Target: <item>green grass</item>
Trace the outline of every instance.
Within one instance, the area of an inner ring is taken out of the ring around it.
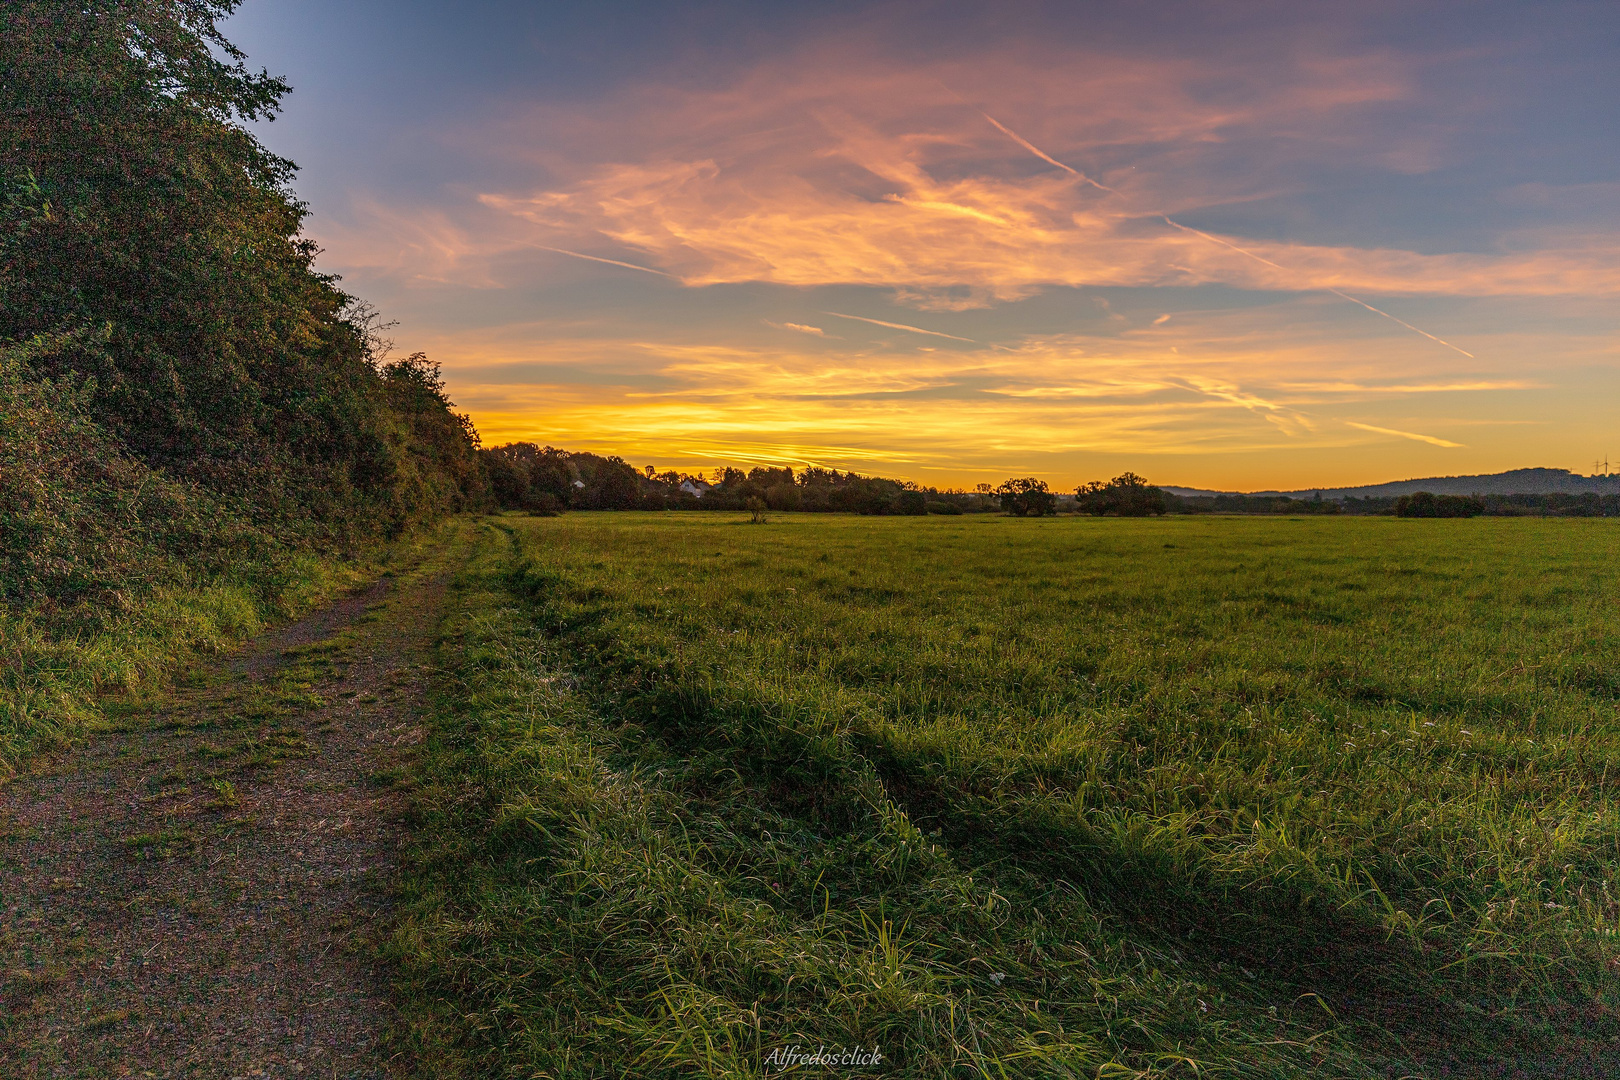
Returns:
[[[129,709],[141,712],[140,694],[162,693],[171,678],[189,669],[202,678],[197,662],[230,652],[268,626],[302,614],[435,542],[433,530],[424,530],[393,545],[378,545],[357,558],[288,553],[273,566],[251,562],[210,575],[194,572],[169,573],[165,583],[123,593],[119,609],[103,608],[92,620],[65,620],[47,604],[32,609],[21,605],[0,606],[0,783],[36,752],[69,744]],[[275,707],[284,707],[289,698],[282,692]]]
[[[1620,783],[1620,581],[1615,526],[1607,521],[1327,519],[1008,520],[777,516],[758,526],[720,515],[577,514],[558,519],[494,518],[466,574],[446,645],[452,676],[416,784],[418,839],[398,941],[416,1050],[445,1070],[516,1076],[761,1075],[773,1048],[878,1046],[885,1076],[1125,1076],[1608,1075],[1620,1060],[1616,785]]]

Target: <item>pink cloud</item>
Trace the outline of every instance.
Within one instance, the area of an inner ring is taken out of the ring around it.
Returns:
[[[1614,236],[1592,238],[1582,247],[1451,254],[1229,238],[1258,260],[1167,225],[1158,217],[1277,191],[1288,162],[1305,155],[1320,163],[1369,153],[1360,110],[1410,98],[1414,79],[1407,63],[1389,54],[1281,60],[1265,71],[1222,70],[1195,61],[1020,52],[907,67],[877,56],[807,49],[714,90],[641,89],[601,104],[538,111],[512,124],[507,137],[546,146],[533,155],[554,179],[538,191],[485,193],[480,201],[522,227],[532,243],[569,248],[604,244],[694,286],[755,281],[800,286],[885,285],[919,308],[958,308],[1023,298],[1047,285],[1133,286],[1219,284],[1267,290],[1333,289],[1378,294],[1473,295],[1613,294],[1620,291],[1620,244]],[[1240,143],[1255,157],[1251,171],[1215,167],[1215,159]],[[1405,154],[1397,139],[1374,148],[1380,156]],[[1438,140],[1413,147],[1433,158],[1445,150]],[[1218,95],[1199,88],[1218,79],[1229,86]],[[547,133],[525,141],[524,127]]]

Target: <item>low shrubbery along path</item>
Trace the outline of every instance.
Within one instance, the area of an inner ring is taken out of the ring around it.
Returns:
[[[158,701],[124,701],[108,707],[109,727],[85,748],[43,763],[0,791],[0,1074],[9,1078],[75,1076],[308,1075],[357,1077],[389,1075],[387,983],[365,945],[385,901],[385,872],[398,849],[403,802],[396,759],[420,738],[419,713],[446,577],[461,548],[454,539],[394,576],[274,634]]]

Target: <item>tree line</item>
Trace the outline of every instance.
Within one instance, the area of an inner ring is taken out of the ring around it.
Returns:
[[[1525,516],[1620,516],[1620,496],[1588,494],[1453,496],[1421,492],[1397,498],[1334,499],[1244,495],[1178,496],[1166,492],[1133,472],[1080,485],[1072,492],[1055,491],[1039,477],[1010,478],[996,486],[981,483],[975,490],[941,489],[912,482],[815,467],[796,470],[790,467],[719,468],[707,475],[633,467],[622,458],[519,442],[480,451],[495,504],[501,508],[549,515],[567,510],[764,510],[899,515],[998,513],[1025,518],[1067,513],[1100,516],[1141,517],[1180,514],[1392,515],[1411,517]]]
[[[980,492],[943,491],[902,481],[816,467],[795,470],[791,467],[718,468],[707,476],[633,467],[620,457],[568,451],[523,442],[482,450],[493,497],[499,507],[548,514],[570,509],[615,510],[705,509],[714,510],[747,510],[755,504],[771,510],[873,514],[953,514],[984,512],[998,508],[994,497]]]
[[[1096,515],[1138,516],[1161,515],[1172,509],[1172,498],[1134,473],[1082,485],[1072,494],[1055,492],[1039,478],[1010,478],[998,486],[980,484],[976,490],[945,489],[899,480],[815,467],[794,470],[791,466],[716,469],[708,476],[632,466],[619,456],[602,456],[522,442],[481,450],[492,496],[499,507],[549,515],[569,509],[610,510],[661,510],[665,509],[748,510],[757,506],[768,510],[916,516],[998,512],[1023,517],[1054,515],[1061,509]]]
[[[1175,513],[1380,515],[1419,518],[1459,518],[1485,516],[1601,517],[1620,516],[1620,495],[1601,495],[1596,493],[1494,494],[1461,496],[1420,491],[1406,495],[1385,497],[1347,497],[1341,500],[1315,498],[1297,499],[1284,496],[1168,496],[1169,509]]]

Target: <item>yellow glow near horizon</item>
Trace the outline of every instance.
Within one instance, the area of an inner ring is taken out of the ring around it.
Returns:
[[[1224,488],[1339,486],[1423,475],[1493,471],[1545,459],[1551,425],[1506,414],[1507,400],[1546,385],[1534,375],[1487,378],[1449,374],[1454,359],[1406,341],[1371,358],[1356,343],[1287,344],[1285,327],[1268,337],[1248,327],[1223,341],[1221,327],[1246,321],[1228,314],[1193,327],[1155,327],[1118,340],[1060,337],[1008,346],[800,352],[790,342],[778,348],[660,344],[641,341],[546,340],[544,365],[527,359],[522,343],[508,343],[506,361],[457,357],[451,389],[491,445],[518,439],[623,456],[634,464],[702,473],[725,464],[821,465],[953,487],[1034,472],[1063,487],[1128,467],[1165,483]],[[608,360],[625,374],[616,384],[599,376],[584,386],[567,377],[585,369],[599,373]],[[1468,401],[1467,415],[1447,415],[1432,402]]]
[[[824,465],[947,485],[1035,474],[1065,486],[1128,468],[1168,483],[1228,489],[1349,485],[1539,465],[1576,468],[1605,447],[1611,424],[1599,405],[1620,368],[1612,305],[1620,290],[1620,232],[1521,225],[1490,243],[1394,245],[1399,229],[1318,228],[1296,241],[1276,209],[1254,215],[1256,237],[1194,215],[1287,202],[1315,175],[1341,167],[1412,176],[1440,167],[1432,132],[1417,125],[1369,136],[1365,110],[1413,106],[1426,91],[1415,60],[1390,53],[1286,56],[1267,66],[1000,45],[966,58],[901,62],[840,40],[816,42],[695,88],[630,84],[597,99],[515,108],[473,134],[508,149],[511,183],[467,189],[459,212],[360,200],[349,226],[324,233],[341,264],[456,310],[457,331],[413,329],[413,345],[444,361],[452,392],[492,443],[524,439],[692,471],[745,462]]]

